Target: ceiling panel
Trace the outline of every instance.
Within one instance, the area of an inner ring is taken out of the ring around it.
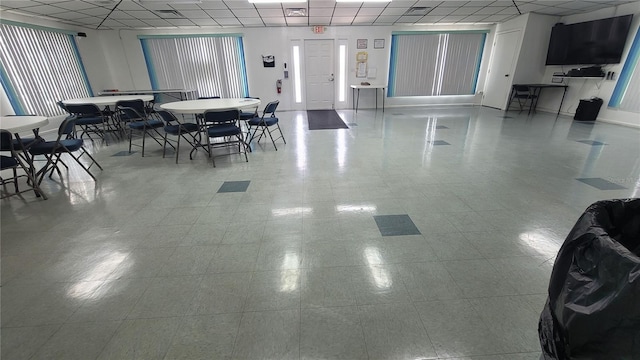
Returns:
[[[0,0],[0,11],[13,12],[28,16],[37,16],[92,29],[102,23],[99,29],[202,26],[299,26],[311,23],[336,25],[367,24],[385,25],[414,23],[473,22],[496,23],[505,21],[522,13],[533,12],[561,16],[582,13],[634,1],[614,0],[514,0],[442,0],[394,0],[389,3],[337,3],[333,0],[309,0],[305,3],[284,3],[253,4],[245,0],[202,0],[198,3],[180,3],[176,0],[158,0],[141,2],[136,0]],[[309,18],[283,18],[283,8],[306,8]],[[158,18],[156,10],[178,10],[185,18],[167,20]],[[401,16],[413,7],[427,7],[426,16]]]

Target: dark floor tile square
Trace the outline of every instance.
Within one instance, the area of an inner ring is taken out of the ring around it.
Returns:
[[[615,190],[626,189],[626,188],[618,184],[609,181],[602,178],[579,178],[575,180],[577,180],[596,188],[600,190]]]
[[[407,214],[400,215],[382,215],[374,216],[377,225],[382,236],[391,236],[414,235],[420,235],[421,233]]]
[[[130,156],[136,153],[136,151],[132,151],[130,154],[128,151],[120,151],[116,153],[111,156]]]
[[[589,145],[598,146],[603,145],[607,145],[607,144],[602,142],[590,140],[577,140],[577,142],[583,143]]]
[[[442,140],[437,140],[433,141],[431,141],[429,142],[433,145],[449,145],[451,144],[447,142]]]
[[[449,129],[449,127],[442,125],[438,125],[437,124],[436,129]]]
[[[232,192],[246,192],[247,189],[250,183],[250,181],[226,181],[222,185],[217,192],[219,193]]]

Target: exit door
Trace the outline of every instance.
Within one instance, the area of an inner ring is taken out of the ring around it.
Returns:
[[[306,108],[310,110],[330,109],[334,108],[335,93],[334,70],[334,40],[304,40],[305,62],[305,72]]]
[[[483,98],[482,105],[504,110],[507,106],[507,102],[513,80],[514,63],[516,59],[516,52],[521,34],[520,30],[501,33],[497,33],[496,38],[495,45],[493,49],[491,63]]]

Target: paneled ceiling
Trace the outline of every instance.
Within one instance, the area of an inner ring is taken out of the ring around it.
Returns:
[[[333,0],[309,0],[305,2],[254,4],[244,0],[45,0],[0,0],[0,17],[8,12],[28,16],[48,19],[69,24],[97,30],[159,28],[236,27],[267,27],[323,25],[328,26],[359,25],[378,25],[499,23],[528,12],[562,16],[588,12],[634,1],[606,0],[568,1],[473,0],[469,1],[396,0],[387,3],[375,2],[337,2]]]

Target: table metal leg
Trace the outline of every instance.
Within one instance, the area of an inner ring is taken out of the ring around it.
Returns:
[[[357,113],[359,105],[359,100],[360,90],[358,87],[357,92],[358,96],[357,94],[356,106],[355,111]]]
[[[385,88],[382,88],[382,107],[384,113],[385,107]]]

